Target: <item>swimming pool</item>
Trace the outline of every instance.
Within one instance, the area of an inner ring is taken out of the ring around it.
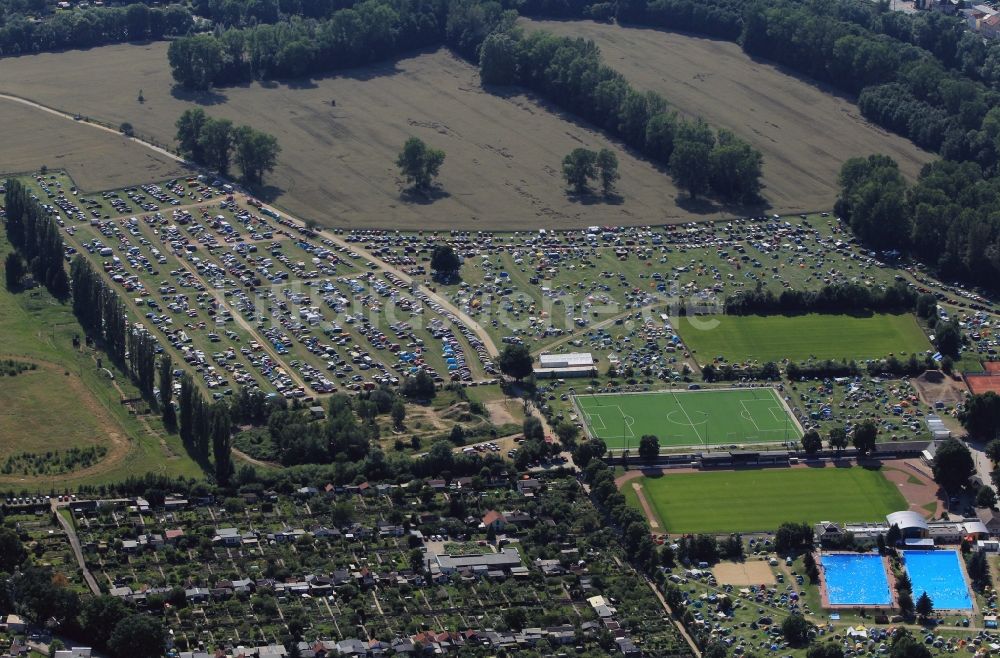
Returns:
[[[889,586],[882,558],[874,554],[823,554],[820,559],[822,565],[829,605],[854,605],[889,606],[892,602],[892,593]]]
[[[915,602],[925,590],[930,597],[936,610],[968,610],[973,608],[972,602],[963,572],[959,563],[959,553],[953,550],[937,551],[902,551],[906,569],[912,584],[913,598]]]

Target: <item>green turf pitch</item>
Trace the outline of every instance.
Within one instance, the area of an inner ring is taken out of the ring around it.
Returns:
[[[803,315],[735,316],[723,315],[692,318],[674,318],[675,326],[687,347],[695,352],[698,363],[705,364],[720,356],[731,362],[750,360],[779,362],[783,359],[800,362],[811,358],[841,360],[883,358],[893,354],[922,353],[931,346],[912,314],[877,314],[867,317],[826,314],[807,314]]]
[[[591,435],[603,439],[610,449],[637,448],[640,436],[651,434],[659,438],[661,446],[694,446],[793,441],[800,439],[801,432],[780,401],[775,390],[770,388],[739,389],[617,394],[584,395],[574,398]]]
[[[887,513],[908,509],[907,503],[896,487],[877,470],[853,468],[797,468],[672,474],[654,477],[645,477],[625,483],[623,492],[631,504],[638,504],[633,484],[640,483],[645,496],[658,515],[661,527],[672,533],[712,533],[766,531],[776,529],[782,522],[866,522],[883,521]]]

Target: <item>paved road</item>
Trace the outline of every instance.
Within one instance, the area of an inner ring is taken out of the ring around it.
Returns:
[[[100,595],[100,590],[95,579],[87,567],[84,559],[81,546],[74,528],[58,511],[60,507],[65,507],[65,504],[61,505],[54,499],[50,501],[52,511],[69,539],[71,546],[86,583],[93,594]]]
[[[976,474],[983,483],[992,486],[991,478],[992,464],[990,460],[986,455],[984,451],[985,445],[978,442],[966,441],[967,446],[970,448],[975,464],[976,470]]]

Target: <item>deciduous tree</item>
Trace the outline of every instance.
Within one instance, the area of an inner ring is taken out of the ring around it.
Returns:
[[[591,179],[595,178],[596,172],[597,154],[593,151],[582,147],[572,150],[564,159],[562,165],[562,173],[566,182],[576,194],[586,194],[590,192],[589,184]]]
[[[858,424],[854,429],[852,433],[852,440],[854,446],[862,457],[865,457],[875,450],[877,434],[877,428],[874,422],[867,420]]]
[[[660,445],[659,440],[655,435],[642,435],[639,444],[639,455],[642,460],[648,462],[653,462],[659,457]]]
[[[412,187],[420,192],[429,190],[445,159],[444,151],[431,148],[422,140],[416,137],[411,137],[406,142],[396,161],[401,174]]]

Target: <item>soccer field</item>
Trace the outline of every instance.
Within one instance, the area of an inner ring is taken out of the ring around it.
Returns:
[[[660,528],[672,533],[712,533],[766,531],[776,529],[782,522],[864,522],[883,521],[886,514],[908,508],[908,504],[895,486],[877,470],[852,467],[848,468],[799,468],[671,474],[628,481],[623,486],[623,493],[631,504],[639,505],[636,484],[659,518]]]
[[[718,356],[737,363],[749,360],[778,362],[786,358],[794,362],[804,361],[812,357],[819,359],[853,359],[882,358],[894,354],[922,353],[931,346],[912,314],[877,314],[867,317],[830,314],[807,314],[803,315],[734,316],[724,315],[698,318],[700,322],[712,322],[712,328],[695,327],[687,318],[674,318],[675,326],[686,346],[694,352],[700,364],[710,363]]]
[[[610,449],[637,449],[640,436],[648,434],[658,436],[661,446],[696,446],[793,441],[801,438],[801,430],[772,388],[693,391],[587,395],[575,396],[575,402],[590,434],[603,440]]]

